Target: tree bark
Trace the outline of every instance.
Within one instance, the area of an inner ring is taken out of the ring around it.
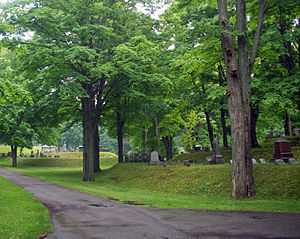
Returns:
[[[209,140],[210,140],[211,149],[213,150],[214,146],[214,142],[213,144],[214,138],[214,130],[212,125],[211,120],[210,114],[208,109],[205,109],[204,112],[206,120],[207,127]],[[202,97],[206,95],[206,91],[205,86],[203,83],[201,86],[200,97]]]
[[[251,105],[251,147],[254,148],[259,147],[259,143],[258,143],[256,130],[257,128],[257,122],[259,115],[259,106],[257,105]]]
[[[266,0],[259,0],[259,12],[257,26],[254,39],[254,43],[251,52],[250,61],[250,65],[249,67],[251,72],[255,63],[256,58],[260,43],[261,37],[262,32],[266,14],[267,6]]]
[[[213,127],[211,121],[210,115],[209,112],[203,112],[205,113],[207,126],[209,139],[210,141],[211,148],[213,151],[214,145],[214,132]]]
[[[124,146],[123,142],[124,134],[124,120],[123,120],[120,112],[117,112],[117,129],[118,147],[118,161],[119,163],[123,163],[124,157]]]
[[[223,147],[227,149],[229,148],[228,139],[228,132],[226,122],[226,110],[223,109],[223,107],[221,107],[220,112],[221,117],[220,118],[222,131],[223,141]]]
[[[171,160],[173,157],[173,137],[171,136],[166,136],[162,138],[164,139],[163,140],[166,152],[166,156],[167,160]]]
[[[220,101],[220,121],[222,130],[223,142],[223,147],[225,148],[229,148],[228,141],[228,132],[226,122],[226,117],[227,111],[225,108],[225,96],[222,96],[221,100]],[[220,63],[218,67],[219,77],[219,84],[220,86],[224,86],[225,85],[226,77],[223,67]]]
[[[94,157],[95,157],[94,160],[94,172],[97,173],[101,171],[100,166],[100,151],[99,144],[100,146],[99,130],[99,126],[97,122],[97,119],[96,122],[94,136],[95,149],[94,147],[95,152]]]
[[[236,3],[237,25],[238,35],[238,72],[242,87],[242,102],[244,110],[244,118],[245,142],[245,164],[246,184],[247,196],[251,197],[255,195],[254,181],[253,172],[253,166],[251,154],[251,140],[250,125],[251,123],[250,112],[250,65],[248,52],[247,21],[246,4],[245,0],[237,0]]]
[[[94,111],[95,103],[90,97],[87,97],[82,99],[82,103],[83,123],[83,144],[84,148],[83,157],[83,181],[94,181],[95,179],[94,171],[95,157],[95,139],[96,123]]]
[[[233,185],[232,192],[232,196],[237,199],[242,198],[249,197],[254,195],[254,183],[252,173],[252,162],[249,155],[249,127],[249,100],[246,98],[250,96],[247,91],[249,82],[244,81],[249,78],[249,61],[244,58],[248,55],[244,51],[246,47],[245,24],[246,24],[245,5],[244,1],[237,0],[237,14],[239,35],[238,44],[242,49],[239,49],[238,58],[234,46],[234,39],[230,29],[227,5],[227,0],[218,0],[219,18],[220,25],[222,30],[221,39],[225,63],[227,70],[227,77],[229,92],[229,111],[231,120],[232,138],[232,158],[233,162],[232,175],[232,181]],[[248,103],[248,107],[244,105]]]
[[[292,134],[292,124],[289,113],[286,111],[284,115],[284,126],[285,136],[291,136]]]
[[[11,145],[11,151],[12,163],[12,167],[16,168],[17,166],[17,146],[15,145]]]

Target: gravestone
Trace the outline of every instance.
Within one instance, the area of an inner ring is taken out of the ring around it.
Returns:
[[[298,161],[294,158],[290,158],[289,160],[289,164],[296,165],[294,164],[298,164]]]
[[[291,145],[290,147],[289,141],[285,140],[278,140],[274,143],[273,154],[273,160],[283,160],[285,162],[289,162],[287,161],[291,158],[293,158],[293,154],[291,150]]]
[[[202,151],[202,146],[200,145],[194,145],[193,148],[194,151],[197,152]]]
[[[281,165],[285,164],[285,161],[281,159],[277,159],[276,161],[275,159],[275,164]]]
[[[127,154],[127,157],[129,162],[133,162],[134,160],[134,152],[133,151],[129,151]]]
[[[252,162],[253,164],[257,164],[257,162],[255,158],[252,158]]]
[[[153,165],[161,164],[161,162],[159,158],[159,153],[157,151],[153,151],[152,153],[151,151],[150,160],[150,164]]]
[[[224,163],[223,156],[222,157],[221,152],[218,140],[216,137],[213,142],[213,153],[212,157],[208,162],[211,164],[220,164]]]
[[[127,154],[126,158],[126,162],[130,162],[131,163],[136,162],[134,163],[150,162],[150,154],[146,152],[136,152],[136,153],[132,151],[129,151]]]
[[[294,130],[295,136],[300,136],[300,128],[295,128]]]
[[[183,161],[184,165],[185,166],[190,167],[192,165],[193,161],[191,160],[185,160]]]
[[[261,164],[266,164],[266,160],[264,158],[260,158],[259,160]]]

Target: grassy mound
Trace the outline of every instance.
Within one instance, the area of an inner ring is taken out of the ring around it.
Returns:
[[[48,210],[40,203],[29,194],[22,189],[9,182],[3,178],[0,177],[0,239],[28,239],[37,238],[42,235],[42,234],[51,230],[51,227]]]
[[[61,153],[54,154],[50,155],[53,157],[37,158],[18,158],[18,163],[19,167],[52,167],[77,168],[81,168],[82,166],[82,152],[63,152]],[[104,169],[110,168],[117,164],[118,162],[117,156],[115,154],[107,152],[101,152],[100,155],[101,164],[101,168]],[[2,159],[2,164],[9,165],[9,163],[10,159]],[[54,157],[56,155],[60,156],[58,158]],[[1,164],[1,158],[0,160],[0,166]]]
[[[168,208],[197,208],[215,210],[246,210],[286,212],[300,212],[300,165],[292,166],[287,165],[277,166],[272,164],[255,166],[255,173],[257,196],[255,199],[238,201],[232,200],[230,196],[231,188],[231,183],[230,168],[229,164],[221,165],[195,165],[191,167],[186,167],[182,165],[169,165],[165,167],[134,163],[118,164],[111,168],[103,171],[96,177],[96,181],[92,183],[86,183],[81,181],[81,168],[72,166],[54,167],[44,166],[44,160],[36,160],[37,164],[33,167],[28,167],[27,160],[21,163],[22,166],[16,171],[67,187],[90,193],[95,195],[114,199],[129,203],[151,205],[149,206]]]
[[[256,148],[252,149],[252,156],[257,160],[261,158],[268,160],[266,161],[271,161],[273,157],[273,145],[276,140],[278,140],[278,138],[273,138],[275,139],[269,139],[262,143],[260,148]],[[207,162],[206,158],[211,156],[211,152],[195,152],[191,153],[188,153],[179,155],[174,158],[175,162],[187,160],[192,160],[197,163],[201,163],[206,164]],[[300,137],[284,137],[284,139],[288,140],[292,146],[292,151],[295,159],[299,160],[300,162]],[[225,161],[229,163],[231,159],[231,151],[229,150],[223,150],[222,153],[223,156]]]
[[[121,164],[110,170],[105,171],[103,175],[101,175],[99,179],[123,186],[142,189],[146,188],[151,191],[156,192],[162,192],[174,194],[179,194],[204,196],[216,196],[229,197],[231,190],[231,178],[230,167],[227,165],[219,165],[211,166],[207,165],[190,167],[178,166],[159,167],[137,164],[133,165],[129,164]],[[300,166],[290,166],[260,165],[255,168],[254,172],[257,186],[257,198],[262,199],[291,199],[300,200]]]

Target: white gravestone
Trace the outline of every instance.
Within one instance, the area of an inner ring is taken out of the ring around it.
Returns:
[[[160,164],[159,155],[160,154],[156,151],[152,151],[154,152],[151,152],[151,155],[150,159],[151,157],[150,164]]]
[[[264,158],[260,158],[259,160],[261,164],[266,164],[267,163],[265,159]]]

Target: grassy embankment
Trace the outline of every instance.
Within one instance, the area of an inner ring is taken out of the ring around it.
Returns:
[[[48,210],[29,193],[0,177],[0,239],[30,239],[37,238],[46,232],[50,232],[51,227]]]
[[[20,161],[20,167],[17,171],[24,174],[40,178],[40,179],[99,196],[110,198],[124,202],[142,204],[149,206],[168,208],[193,208],[213,210],[226,210],[265,211],[288,212],[300,212],[300,165],[293,166],[289,165],[278,166],[271,164],[255,166],[255,174],[257,194],[256,199],[235,201],[230,198],[231,185],[230,176],[230,165],[201,165],[196,164],[191,167],[186,167],[181,164],[164,167],[158,166],[149,166],[145,164],[125,164],[115,165],[116,161],[115,157],[102,155],[103,166],[108,169],[102,171],[96,178],[96,182],[90,183],[85,183],[81,181],[81,160],[78,153],[61,155],[60,159],[49,158],[41,159],[25,159]],[[8,160],[2,160],[0,165],[7,166],[10,164]],[[108,166],[116,165],[110,169]]]
[[[252,149],[252,155],[257,161],[261,158],[262,158],[268,161],[271,161],[273,157],[273,145],[274,141],[279,140],[275,138],[276,139],[271,139],[266,141],[262,143],[260,148],[256,148]],[[183,154],[179,155],[174,158],[174,161],[180,162],[186,160],[191,160],[197,163],[203,164],[207,163],[207,162],[206,158],[211,156],[211,152],[193,152],[195,153],[191,153]],[[300,160],[300,137],[284,137],[284,139],[286,139],[291,143],[294,156],[296,159]],[[225,162],[229,162],[231,159],[231,151],[229,150],[222,150],[222,154],[224,158]]]

